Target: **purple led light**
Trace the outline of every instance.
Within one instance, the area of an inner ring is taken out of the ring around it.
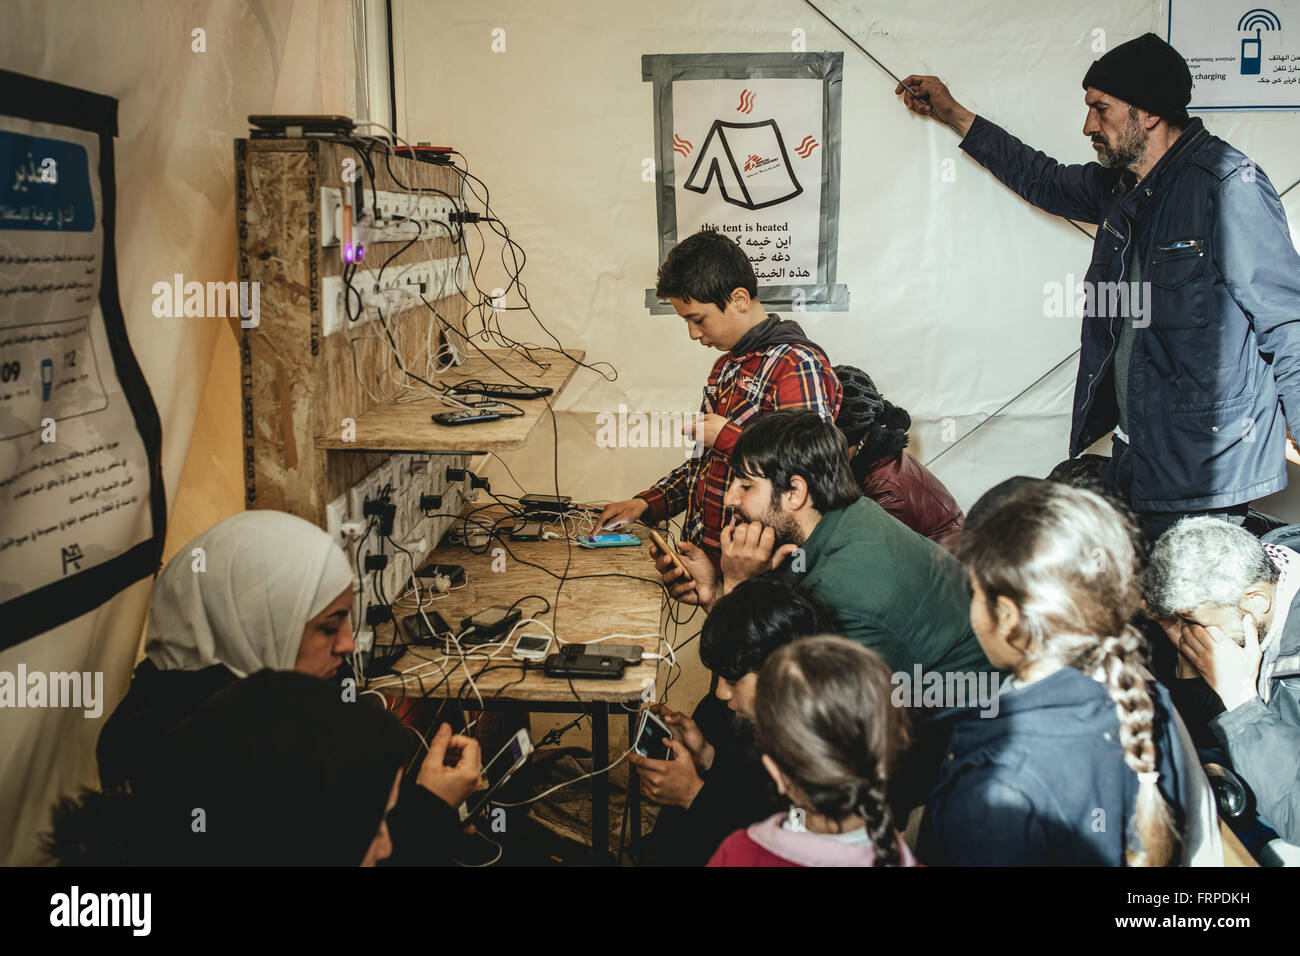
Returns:
[[[344,247],[343,256],[345,262],[350,263],[355,261],[353,244],[349,243]]]

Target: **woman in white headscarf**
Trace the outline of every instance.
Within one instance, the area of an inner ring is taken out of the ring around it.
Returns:
[[[151,596],[144,660],[136,670],[130,691],[104,726],[97,748],[101,779],[105,787],[124,782],[168,730],[191,715],[210,695],[238,679],[264,669],[299,672],[323,678],[333,678],[355,647],[349,618],[352,596],[352,575],[346,555],[325,531],[291,514],[268,510],[251,510],[225,519],[187,544],[165,567],[158,577]]]
[[[195,714],[208,698],[239,680],[263,670],[290,671],[333,679],[355,647],[349,617],[352,598],[352,574],[346,555],[326,532],[304,520],[283,512],[253,509],[228,518],[191,541],[162,569],[151,596],[146,641],[146,659],[137,667],[129,693],[105,724],[96,748],[103,790],[116,789],[146,769],[174,728]],[[399,804],[387,817],[395,848],[393,863],[439,862],[459,829],[456,809],[478,786],[481,769],[480,745],[471,738],[455,734],[444,722],[430,742],[416,781],[403,783]]]

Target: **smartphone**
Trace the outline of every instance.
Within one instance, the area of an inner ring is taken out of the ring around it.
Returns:
[[[550,649],[552,639],[548,636],[521,635],[516,640],[511,652],[513,659],[528,661],[544,661]]]
[[[545,660],[545,673],[547,677],[560,678],[600,678],[617,679],[622,677],[626,662],[616,657],[592,654],[550,654]]]
[[[606,644],[602,643],[598,646],[600,653],[609,656],[617,657],[624,660],[626,666],[630,667],[640,664],[645,649],[638,645]]]
[[[580,536],[578,540],[581,547],[588,548],[627,546],[638,546],[642,543],[640,538],[636,535],[623,533],[605,534],[593,536]]]
[[[675,545],[666,540],[656,530],[650,529],[649,535],[653,544],[658,548],[660,552],[669,556],[674,566],[682,572],[683,580],[688,583],[693,583],[693,576],[681,560],[676,551]]]
[[[521,619],[522,614],[519,610],[500,605],[489,607],[461,620],[461,633],[474,629],[460,638],[460,645],[465,646],[496,642],[496,638],[504,634]]]
[[[674,738],[671,730],[658,716],[646,708],[642,713],[633,750],[639,755],[658,760],[669,760],[672,756],[672,749],[664,742],[664,738]]]
[[[569,510],[573,497],[566,495],[556,495],[529,493],[520,497],[519,501],[525,512],[538,511],[552,513],[559,513]]]
[[[483,772],[487,779],[487,788],[478,791],[461,805],[458,812],[461,822],[469,820],[484,808],[489,800],[511,775],[526,763],[534,749],[526,729],[520,729],[501,749],[484,768]]]
[[[432,415],[432,421],[440,425],[449,426],[456,426],[497,420],[505,417],[496,411],[468,410],[461,410],[459,411],[440,413]]]
[[[440,614],[434,611],[427,611],[422,615],[418,613],[410,615],[402,619],[402,625],[413,643],[419,644],[432,643],[443,638],[450,633],[450,628]],[[434,630],[431,632],[425,622],[425,616]]]
[[[511,541],[537,541],[542,540],[543,529],[541,520],[526,520],[521,526],[510,532],[509,537]]]

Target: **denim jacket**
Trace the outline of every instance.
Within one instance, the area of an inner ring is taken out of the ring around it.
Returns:
[[[1128,436],[1133,457],[1132,504],[1137,510],[1176,511],[1229,507],[1285,488],[1285,416],[1300,409],[1300,256],[1292,243],[1281,201],[1264,173],[1235,148],[1206,131],[1200,119],[1193,119],[1140,183],[1133,174],[1097,164],[1063,165],[978,116],[960,146],[1024,199],[1050,213],[1099,225],[1078,311],[1083,320],[1069,452],[1074,458],[1119,423],[1113,369],[1121,321],[1133,321],[1135,333],[1128,379]],[[1139,255],[1142,285],[1130,289],[1129,262]],[[1300,416],[1291,430],[1300,436]]]

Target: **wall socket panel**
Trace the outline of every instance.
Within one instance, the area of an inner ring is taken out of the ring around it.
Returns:
[[[411,562],[419,568],[454,524],[466,501],[468,478],[449,483],[446,476],[447,469],[469,469],[470,456],[435,454],[402,454],[392,456],[326,507],[327,529],[346,551],[354,576],[354,592],[360,599],[354,620],[356,627],[364,626],[361,609],[384,602],[375,586],[375,577],[379,579],[384,594],[391,602],[410,587]],[[396,509],[391,541],[372,531],[364,540],[346,537],[340,527],[347,521],[370,522],[363,512],[366,499],[378,499],[388,489],[389,501]],[[438,517],[426,516],[419,507],[421,495],[441,495],[442,503],[435,513]],[[366,556],[380,554],[388,556],[387,566],[380,572],[364,572]],[[410,559],[393,541],[410,553]]]
[[[364,216],[354,227],[354,237],[364,243],[406,241],[417,236],[430,239],[438,237],[449,238],[460,233],[460,227],[451,223],[450,213],[464,210],[464,204],[435,193],[423,194],[416,192],[394,193],[368,190],[364,191],[363,208]],[[343,225],[342,213],[343,201],[341,190],[333,187],[322,187],[320,229],[321,247],[338,246],[341,240]],[[373,205],[378,205],[380,222],[373,219]]]
[[[355,327],[377,319],[380,308],[388,316],[394,316],[409,309],[425,307],[424,299],[431,303],[471,287],[470,261],[467,255],[413,263],[403,266],[386,269],[381,282],[373,270],[362,271],[352,279],[352,288],[361,297],[359,307],[356,294],[352,296],[351,308],[361,314],[351,325]],[[346,290],[341,276],[326,276],[321,279],[321,300],[322,332],[326,336],[336,333],[348,325],[345,297]]]

